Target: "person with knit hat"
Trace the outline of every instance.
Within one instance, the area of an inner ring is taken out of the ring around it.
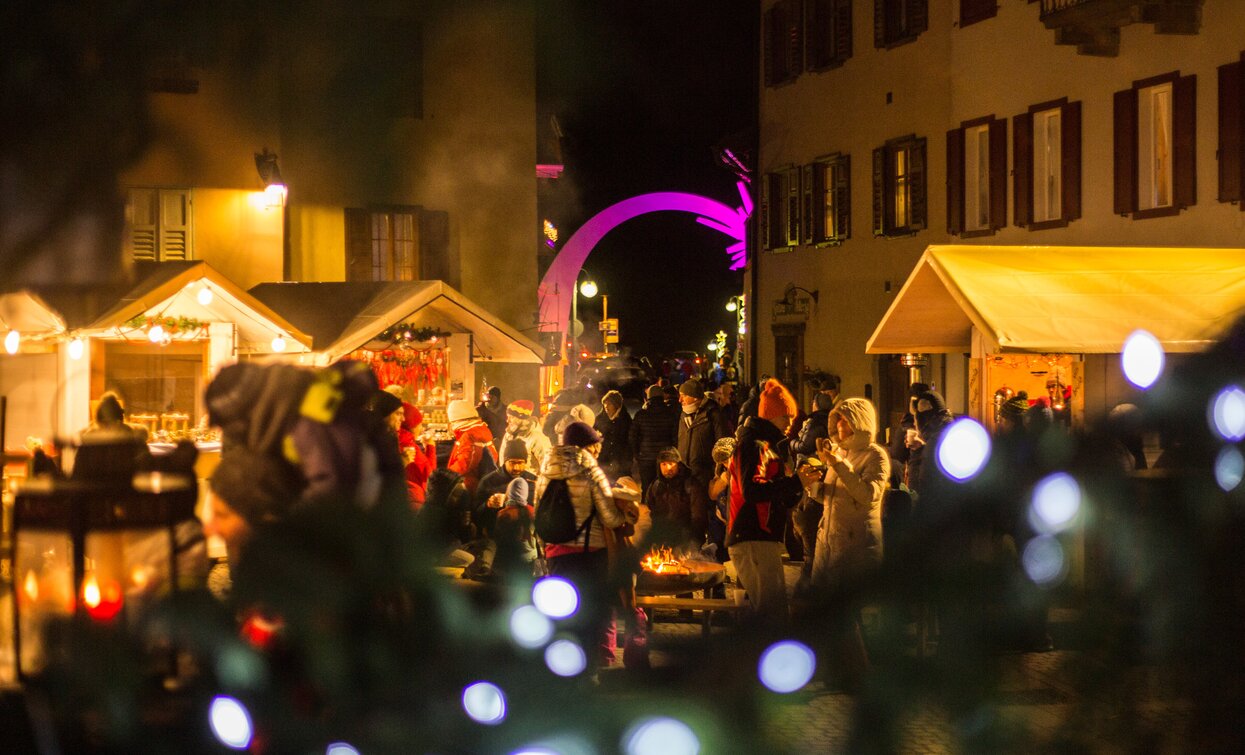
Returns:
[[[595,424],[596,414],[590,407],[585,404],[574,404],[567,412],[555,425],[555,438],[557,442],[564,443],[563,434],[568,426],[573,423],[577,422],[585,424],[592,428]]]
[[[610,580],[610,567],[607,538],[626,523],[624,515],[612,499],[609,482],[597,463],[596,456],[600,449],[601,437],[589,424],[574,421],[564,429],[562,444],[554,447],[547,458],[536,483],[536,510],[539,515],[545,493],[555,481],[562,481],[574,509],[576,529],[582,531],[572,541],[544,544],[550,574],[564,577],[575,585],[581,600],[581,608],[569,622],[588,655],[590,666],[606,660],[606,648],[612,653],[612,643],[606,634],[610,620],[610,606],[614,601]],[[598,646],[602,652],[592,652]]]
[[[634,453],[636,473],[639,477],[641,489],[646,489],[657,476],[657,458],[659,451],[677,443],[677,429],[678,413],[676,408],[665,401],[663,387],[657,383],[648,388],[646,402],[632,419],[629,434],[629,444]]]
[[[413,510],[418,511],[426,499],[426,488],[428,477],[436,467],[435,446],[422,437],[423,416],[419,408],[403,401],[398,410],[391,415],[391,421],[395,424],[399,450],[403,459],[410,503]]]
[[[551,441],[543,432],[538,425],[533,402],[521,399],[511,402],[506,409],[507,424],[502,440],[502,449],[512,440],[520,440],[527,450],[528,468],[534,471],[539,471],[547,454],[552,447]]]
[[[624,407],[622,394],[616,390],[610,390],[601,399],[602,412],[597,415],[593,426],[602,437],[602,449],[597,460],[611,482],[631,473],[633,462],[633,454],[629,439],[632,419]]]
[[[677,449],[670,447],[660,452],[657,458],[659,473],[652,483],[643,493],[642,501],[648,507],[652,517],[654,537],[657,544],[680,547],[690,544],[694,548],[699,548],[701,541],[694,538],[692,533],[703,533],[708,522],[695,520],[696,516],[706,517],[708,508],[707,487],[697,484],[687,466],[683,464]]]
[[[933,455],[943,432],[953,423],[954,417],[946,407],[945,400],[936,390],[928,389],[918,395],[915,402],[915,433],[906,433],[906,447],[909,452],[907,474],[907,484],[918,496],[926,491],[933,475],[937,473],[936,465],[933,461]]]
[[[687,465],[697,484],[706,490],[713,475],[715,466],[712,455],[714,443],[720,438],[731,435],[717,401],[707,397],[700,381],[692,377],[679,386],[679,399],[681,411],[678,417],[676,446],[683,462]],[[693,516],[693,522],[702,523],[706,521],[706,512],[696,512]],[[694,538],[698,537],[703,541],[704,529],[692,533]]]
[[[496,553],[493,570],[503,573],[531,574],[538,554],[533,528],[534,518],[534,508],[531,503],[534,485],[521,475],[513,478],[506,488],[501,508],[497,513],[494,529],[494,538],[496,542]]]
[[[554,396],[550,409],[544,418],[541,429],[544,435],[553,443],[558,443],[559,432],[557,426],[567,415],[571,409],[578,403],[576,391],[568,389],[563,389]]]
[[[823,473],[818,469],[804,476],[811,489],[811,494],[820,496],[824,509],[817,535],[812,577],[814,587],[829,595],[852,594],[880,563],[882,556],[881,520],[883,499],[889,486],[890,460],[886,450],[873,441],[878,426],[876,412],[871,402],[862,398],[848,398],[840,401],[831,414],[834,430],[831,438],[820,443],[818,456],[827,467]],[[852,622],[840,628],[838,645],[849,684],[857,687],[869,665],[860,629],[859,605],[851,611]]]
[[[526,490],[527,504],[535,504],[534,493],[536,475],[528,468],[528,450],[522,441],[517,439],[509,439],[502,446],[502,466],[481,478],[475,492],[473,520],[477,527],[486,534],[492,534],[496,517],[505,504],[504,500],[507,489],[514,480],[523,478],[528,484]]]
[[[446,467],[463,476],[463,483],[469,493],[474,493],[482,476],[497,468],[497,452],[493,445],[492,433],[469,401],[458,399],[449,402],[447,409],[447,419],[454,438],[454,444]]]
[[[1001,434],[1006,435],[1014,433],[1022,433],[1024,429],[1024,417],[1030,406],[1027,391],[1019,391],[1010,399],[1002,404],[999,409],[997,431]]]
[[[778,447],[798,410],[795,399],[779,381],[769,378],[759,391],[758,416],[747,418],[737,434],[735,451],[729,463],[730,486],[726,544],[739,578],[759,619],[770,623],[783,624],[788,620],[788,603],[782,565],[783,541],[789,509],[799,501],[803,486],[780,456]]]

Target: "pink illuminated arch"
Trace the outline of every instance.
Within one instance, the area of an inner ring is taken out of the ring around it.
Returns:
[[[730,258],[730,270],[737,270],[746,266],[746,222],[752,211],[753,206],[744,183],[740,181],[737,186],[741,199],[741,207],[733,208],[712,199],[688,193],[664,192],[645,194],[621,201],[596,214],[570,237],[544,276],[538,290],[540,305],[540,330],[547,332],[566,332],[571,304],[570,297],[578,274],[591,251],[606,234],[625,221],[650,212],[675,211],[693,213],[699,223],[723,232],[734,241],[725,250]]]

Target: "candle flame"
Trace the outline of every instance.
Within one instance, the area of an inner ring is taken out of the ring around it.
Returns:
[[[101,596],[99,584],[95,575],[91,575],[84,580],[83,589],[83,602],[89,608],[96,608],[101,603]]]
[[[39,590],[38,581],[33,570],[29,570],[25,578],[23,588],[26,595],[32,602],[37,601],[39,596]]]

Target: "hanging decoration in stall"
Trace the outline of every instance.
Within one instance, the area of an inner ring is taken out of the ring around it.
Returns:
[[[372,340],[376,342],[383,342],[406,349],[413,348],[414,344],[427,342],[436,343],[445,338],[449,337],[451,333],[430,327],[419,327],[406,323],[400,323],[384,330]]]
[[[206,336],[206,331],[209,323],[194,318],[167,316],[166,317],[139,315],[123,323],[122,327],[131,330],[142,330],[150,342],[162,345],[170,343],[174,337],[183,337],[187,339],[192,339]]]
[[[419,402],[423,404],[427,397],[444,395],[448,361],[445,348],[435,347],[423,349],[407,347],[396,349],[388,349],[377,351],[361,349],[350,354],[347,358],[367,362],[372,368],[382,388],[394,385],[410,387],[412,394],[424,396]]]

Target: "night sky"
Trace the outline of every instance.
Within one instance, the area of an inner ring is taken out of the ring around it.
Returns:
[[[734,135],[754,141],[757,77],[757,9],[750,0],[662,0],[604,1],[538,0],[537,94],[542,112],[555,112],[563,126],[565,171],[557,191],[558,206],[549,208],[565,242],[578,225],[609,205],[638,194],[657,191],[682,191],[701,194],[737,207],[736,177],[717,162],[712,146]],[[655,355],[682,348],[701,351],[719,328],[733,333],[734,316],[723,309],[727,298],[742,291],[743,273],[727,271],[726,236],[700,225],[687,213],[660,213],[635,218],[608,234],[592,253],[584,267],[609,297],[609,315],[620,319],[621,345],[637,354]],[[601,315],[599,297],[586,305],[581,298],[581,318],[590,332]]]

